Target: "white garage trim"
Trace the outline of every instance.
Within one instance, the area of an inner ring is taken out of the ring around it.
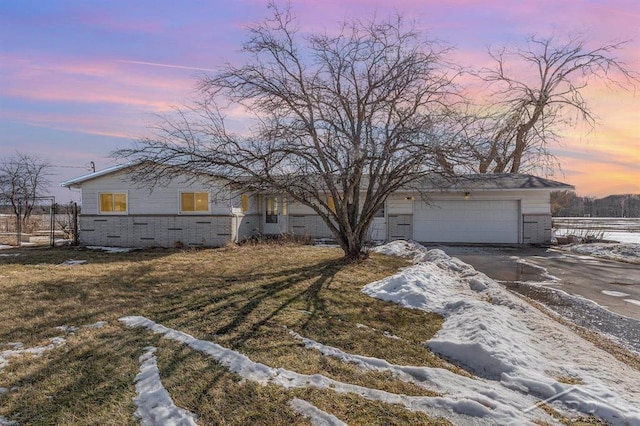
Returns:
[[[422,242],[461,243],[520,243],[521,213],[519,200],[461,200],[441,200],[433,201],[429,204],[416,200],[414,204],[413,221],[413,239]]]

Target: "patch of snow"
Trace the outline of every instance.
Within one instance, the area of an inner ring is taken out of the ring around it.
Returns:
[[[343,422],[336,417],[319,409],[308,402],[297,398],[295,398],[288,403],[292,409],[298,413],[310,419],[313,426],[346,426],[346,423]]]
[[[60,326],[53,327],[57,330],[58,330],[70,333],[77,331],[78,327],[74,326],[64,325]]]
[[[424,254],[426,253],[426,249],[422,246],[412,241],[400,240],[396,240],[386,244],[375,247],[370,251],[378,253],[410,259],[416,262],[423,261]]]
[[[617,291],[601,290],[602,293],[609,296],[618,297],[622,297],[629,296],[629,294],[627,293],[619,292]]]
[[[0,250],[2,250],[14,248],[13,246],[8,245],[4,245],[0,244]]]
[[[633,243],[618,244],[614,243],[592,243],[588,244],[580,244],[568,246],[567,249],[572,252],[595,257],[621,261],[629,263],[640,264],[640,243],[635,244]]]
[[[83,264],[87,262],[86,260],[75,260],[71,259],[61,263],[57,266],[73,266]]]
[[[91,324],[85,325],[82,327],[87,328],[94,328],[94,329],[98,328],[102,328],[108,324],[108,322],[106,321],[98,321],[98,322]]]
[[[402,340],[401,338],[392,334],[387,331],[382,331],[382,335],[385,337],[396,340]],[[363,328],[378,332],[377,328],[370,327],[366,325],[358,323],[356,323],[356,328]]]
[[[633,404],[640,399],[640,373],[576,335],[568,328],[551,320],[542,313],[507,291],[494,281],[455,258],[451,258],[440,250],[423,250],[421,255],[414,245],[409,245],[407,256],[423,261],[392,276],[366,286],[362,291],[376,298],[395,302],[407,307],[440,313],[445,319],[442,329],[426,344],[430,349],[457,364],[488,380],[497,382],[516,393],[529,394],[542,399],[553,398],[564,403],[563,411],[569,416],[572,409],[587,414],[594,414],[614,424],[640,422],[640,409]],[[566,392],[569,386],[554,379],[562,376],[579,377],[582,383],[570,392]],[[485,291],[474,291],[475,281],[487,286]]]
[[[8,392],[9,390],[9,389],[4,387],[0,387],[0,395]]]
[[[606,232],[603,237],[608,240],[616,241],[620,243],[627,243],[640,244],[640,232]]]
[[[65,339],[61,337],[55,337],[50,339],[51,343],[45,346],[38,346],[24,349],[24,345],[20,342],[14,343],[7,343],[6,346],[11,346],[14,348],[0,352],[0,370],[4,369],[9,363],[9,358],[16,357],[28,354],[39,356],[46,351],[50,350],[65,343]]]
[[[173,402],[169,394],[162,384],[160,378],[155,356],[156,347],[145,347],[146,352],[139,357],[140,364],[140,370],[135,379],[137,396],[134,401],[137,406],[134,415],[140,419],[140,423],[144,426],[165,425],[196,425],[196,416],[192,413],[176,406]]]
[[[383,331],[383,336],[384,336],[391,339],[397,340],[401,340],[401,338],[386,331]]]
[[[11,421],[6,418],[7,417],[0,416],[0,426],[11,426],[18,425],[18,422],[16,421]]]
[[[419,366],[403,366],[392,364],[383,359],[352,354],[347,353],[335,347],[327,346],[301,336],[297,333],[290,331],[290,335],[303,342],[306,348],[317,350],[324,355],[333,357],[347,363],[355,364],[363,370],[386,371],[391,372],[396,379],[409,383],[413,383],[430,390],[446,394],[456,398],[462,398],[475,401],[491,408],[494,413],[501,413],[505,418],[511,417],[517,422],[526,421],[525,416],[519,413],[523,407],[534,405],[539,399],[525,393],[514,393],[512,389],[505,387],[499,382],[478,378],[471,378],[459,375],[445,369]],[[544,413],[535,413],[548,421]]]
[[[319,374],[310,375],[298,373],[281,368],[273,368],[261,363],[254,362],[244,355],[215,343],[197,339],[186,333],[160,325],[149,319],[139,316],[129,316],[118,319],[129,327],[144,327],[166,338],[180,342],[199,352],[205,353],[230,370],[244,378],[262,384],[274,384],[286,388],[299,388],[314,387],[320,389],[326,389],[340,393],[351,393],[359,395],[366,399],[393,404],[400,404],[413,411],[419,411],[435,416],[445,416],[456,424],[476,424],[479,419],[484,418],[500,424],[514,423],[515,419],[510,415],[505,416],[502,412],[494,412],[491,407],[469,399],[461,398],[414,396],[408,396],[341,382],[331,379]]]
[[[633,303],[632,304],[640,306],[640,301],[633,299],[622,299],[625,301],[629,303]]]
[[[22,255],[19,253],[12,253],[8,254],[6,253],[2,253],[1,252],[0,257],[17,257]]]
[[[132,248],[120,247],[98,246],[86,246],[87,249],[92,250],[103,251],[109,253],[126,253],[131,251],[135,249]]]

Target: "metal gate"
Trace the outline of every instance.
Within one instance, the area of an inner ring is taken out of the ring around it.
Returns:
[[[23,203],[18,203],[17,211],[10,205],[0,206],[0,245],[23,246],[40,246],[45,245],[54,246],[58,244],[78,244],[78,205],[74,202],[62,205],[55,202],[55,197],[49,197],[38,197],[30,200],[27,206]]]

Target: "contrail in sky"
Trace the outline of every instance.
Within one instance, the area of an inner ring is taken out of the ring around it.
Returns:
[[[117,60],[114,62],[133,64],[152,66],[160,67],[173,68],[190,70],[209,71],[214,72],[217,70],[202,68],[177,65],[157,63],[140,61],[126,60]]]

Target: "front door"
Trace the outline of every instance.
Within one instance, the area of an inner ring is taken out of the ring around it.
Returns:
[[[374,217],[370,226],[369,235],[369,240],[374,241],[387,241],[387,222],[385,204],[376,212]]]
[[[263,234],[281,234],[287,232],[287,225],[286,221],[287,217],[287,207],[286,198],[274,196],[268,196],[264,198],[263,219]]]

